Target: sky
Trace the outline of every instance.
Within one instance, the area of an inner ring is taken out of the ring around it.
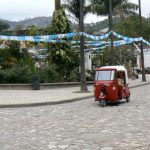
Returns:
[[[2,19],[14,21],[25,20],[23,19],[31,18],[39,16],[52,16],[54,9],[54,0],[0,0],[0,19]],[[142,15],[146,16],[147,17],[150,13],[149,6],[150,8],[150,0],[141,0],[142,10]],[[88,14],[85,19],[85,23],[94,23],[96,22],[104,19],[104,17],[97,17],[96,15]],[[138,3],[138,0],[129,0],[135,3]]]

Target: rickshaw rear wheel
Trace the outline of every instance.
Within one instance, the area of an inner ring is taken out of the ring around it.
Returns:
[[[106,100],[104,99],[103,98],[100,102],[100,104],[102,107],[106,107]]]
[[[130,95],[126,97],[126,102],[130,102]]]

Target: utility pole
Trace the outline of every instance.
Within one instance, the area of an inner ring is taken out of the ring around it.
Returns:
[[[80,75],[81,89],[80,89],[82,92],[87,91],[86,77],[85,72],[85,65],[84,50],[84,38],[82,35],[80,38],[80,67],[81,67],[80,71]],[[80,11],[79,26],[80,32],[84,32],[84,22],[83,7],[83,0],[80,0]]]
[[[109,31],[112,31],[112,0],[109,0]],[[112,65],[115,65],[114,59],[114,55],[113,44],[113,35],[112,32],[110,36],[111,40],[111,46],[110,50],[111,54],[111,61]]]
[[[144,59],[143,46],[143,41],[140,42],[141,56],[141,60],[142,74],[142,82],[145,82],[146,80],[145,72],[144,63]],[[141,0],[138,0],[139,4],[139,16],[140,30],[140,36],[143,37],[143,28],[142,21],[141,8]]]

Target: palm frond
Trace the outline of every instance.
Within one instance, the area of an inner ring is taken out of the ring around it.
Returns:
[[[66,0],[66,3],[62,5],[62,6],[72,14],[75,15],[73,16],[79,20],[80,16],[80,0]],[[85,5],[85,0],[84,1],[84,16],[89,12],[91,11],[90,7]]]

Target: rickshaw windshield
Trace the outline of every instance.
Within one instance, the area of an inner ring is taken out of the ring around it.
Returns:
[[[95,76],[95,80],[114,80],[115,78],[115,71],[113,70],[97,70]]]

